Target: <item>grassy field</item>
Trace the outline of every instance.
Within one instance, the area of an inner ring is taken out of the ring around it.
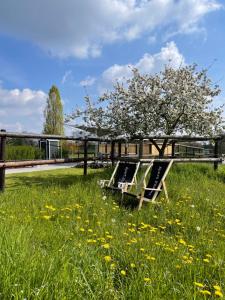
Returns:
[[[162,195],[158,200],[157,204],[144,206],[140,212],[118,205],[118,196],[104,195],[97,184],[97,180],[109,178],[111,170],[89,170],[89,175],[84,179],[81,169],[71,169],[12,175],[7,176],[7,190],[0,198],[0,299],[137,299],[211,299],[222,298],[225,290],[225,168],[221,166],[218,172],[214,172],[212,166],[198,165],[178,165],[172,167],[167,182],[170,202],[166,203]]]

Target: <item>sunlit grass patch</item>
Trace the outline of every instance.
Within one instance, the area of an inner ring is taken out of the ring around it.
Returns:
[[[103,193],[97,184],[98,179],[110,178],[110,170],[90,170],[90,175],[84,178],[80,169],[70,169],[8,176],[6,193],[0,196],[0,298],[5,299],[171,299],[205,299],[222,298],[224,293],[225,221],[224,203],[225,195],[225,168],[221,167],[217,174],[210,166],[188,165],[177,165],[172,168],[167,181],[170,203],[165,202],[162,194],[155,205],[146,205],[140,212],[117,205],[118,196]]]

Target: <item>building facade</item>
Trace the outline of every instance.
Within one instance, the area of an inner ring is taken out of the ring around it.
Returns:
[[[174,156],[179,157],[202,157],[204,154],[204,148],[200,146],[196,146],[184,144],[176,144],[175,147]],[[130,143],[124,144],[125,143],[121,144],[121,156],[135,157],[139,157],[139,144]],[[146,140],[143,144],[142,158],[155,157],[156,157],[160,154],[159,153],[157,149],[151,142],[147,141]],[[111,153],[111,144],[109,143],[100,143],[98,147],[98,152],[104,155],[109,156]],[[172,150],[172,145],[168,145],[165,150],[165,151],[164,155],[170,157],[173,155]],[[119,150],[119,146],[116,142],[115,147],[115,151],[114,149],[115,156],[118,156]],[[162,143],[157,143],[161,148]]]

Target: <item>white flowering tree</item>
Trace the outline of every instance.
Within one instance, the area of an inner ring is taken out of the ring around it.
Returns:
[[[99,98],[97,103],[92,104],[90,97],[86,96],[86,109],[82,111],[78,110],[68,117],[71,119],[81,117],[86,126],[105,129],[114,137],[121,135],[130,138],[137,136],[160,135],[165,135],[165,136],[177,134],[194,135],[212,135],[217,134],[223,129],[224,121],[222,116],[223,108],[219,107],[215,108],[213,104],[214,97],[220,93],[219,87],[213,84],[207,75],[207,70],[198,71],[196,65],[191,65],[187,66],[183,66],[178,69],[174,69],[169,66],[165,66],[164,70],[157,74],[146,74],[142,75],[137,69],[133,69],[133,76],[124,83],[117,82],[112,90],[104,94]],[[152,141],[162,157],[169,141],[165,139],[160,147],[154,139]]]

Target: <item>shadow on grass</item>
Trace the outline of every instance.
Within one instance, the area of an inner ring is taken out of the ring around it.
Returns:
[[[139,204],[139,200],[135,197],[126,196],[122,201],[120,199],[120,206],[124,207],[126,209],[131,210],[135,210],[137,209]]]
[[[104,170],[103,172],[93,172],[85,176],[84,177],[82,173],[78,174],[68,173],[70,174],[63,174],[62,172],[50,174],[50,170],[47,174],[42,173],[42,174],[35,173],[29,174],[18,174],[12,175],[7,178],[6,185],[7,190],[14,190],[18,189],[22,187],[34,187],[34,186],[43,188],[47,188],[51,186],[57,186],[61,188],[67,188],[72,185],[81,183],[84,184],[89,184],[93,181],[97,183],[97,180],[104,178],[108,178],[108,170]]]
[[[135,195],[134,193],[134,196],[126,196],[122,198],[122,194],[120,190],[116,191],[114,190],[110,190],[104,189],[104,194],[108,196],[111,196],[114,201],[120,206],[126,209],[134,210],[138,208],[139,201]]]

